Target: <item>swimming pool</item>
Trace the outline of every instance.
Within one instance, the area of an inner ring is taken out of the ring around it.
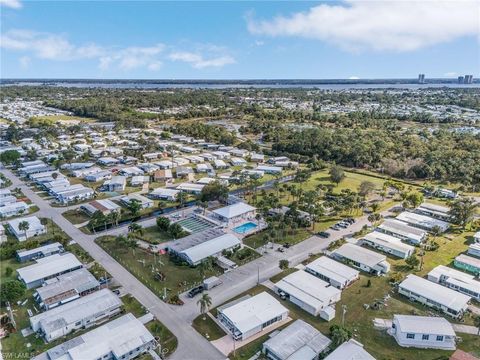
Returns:
[[[252,222],[247,222],[243,224],[234,228],[233,231],[240,234],[244,234],[248,232],[257,227],[257,224],[256,224]]]

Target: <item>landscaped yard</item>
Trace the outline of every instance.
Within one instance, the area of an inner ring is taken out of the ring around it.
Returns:
[[[286,244],[284,243],[296,244],[308,238],[311,234],[309,229],[297,229],[293,230],[289,230],[283,234],[279,231],[266,230],[243,239],[243,243],[255,249],[265,245],[269,242],[273,242],[279,244]],[[273,237],[266,235],[272,233]]]
[[[63,217],[64,217],[74,225],[79,224],[90,221],[90,217],[88,216],[82,211],[78,209],[73,209],[62,213]]]
[[[141,281],[161,298],[164,298],[164,290],[167,294],[167,300],[172,296],[182,293],[201,283],[203,279],[212,276],[217,276],[221,274],[221,269],[214,267],[202,274],[199,269],[184,265],[177,265],[173,262],[168,254],[163,255],[159,254],[154,255],[141,249],[128,249],[117,244],[114,237],[109,236],[101,237],[96,240],[98,244],[118,261]],[[154,279],[154,274],[159,274],[165,277],[164,281]]]
[[[192,324],[193,328],[203,336],[209,340],[209,341],[213,341],[219,339],[227,334],[207,315],[200,315],[196,318],[195,318]]]
[[[168,241],[172,240],[172,237],[166,232],[161,230],[158,226],[154,225],[155,226],[148,227],[143,229],[143,234],[137,236],[143,240],[152,244],[159,244]]]

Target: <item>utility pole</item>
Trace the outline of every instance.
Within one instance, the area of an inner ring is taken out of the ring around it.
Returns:
[[[342,326],[344,326],[345,320],[345,315],[347,311],[347,307],[344,303],[342,306]]]

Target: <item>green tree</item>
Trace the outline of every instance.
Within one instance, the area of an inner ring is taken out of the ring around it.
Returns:
[[[131,213],[134,218],[138,216],[142,207],[141,203],[139,200],[135,199],[131,199],[127,207],[128,209]]]
[[[289,265],[289,261],[285,259],[283,259],[279,261],[279,268],[283,270],[288,269]]]
[[[9,165],[17,163],[21,156],[19,152],[15,150],[6,150],[0,154],[0,161],[5,165]]]
[[[338,325],[332,325],[330,328],[330,337],[332,341],[332,347],[335,348],[339,346],[343,343],[349,340],[352,336],[352,334],[350,330],[345,327]]]
[[[477,315],[474,319],[474,325],[477,327],[478,331],[477,330],[477,335],[480,335],[480,316]]]
[[[223,202],[227,200],[228,196],[228,187],[222,184],[218,180],[204,186],[201,192],[200,197],[200,201],[221,201]]]
[[[410,266],[412,269],[416,267],[420,264],[420,261],[416,255],[413,254],[405,260],[406,264]]]
[[[173,223],[172,225],[171,223],[168,229],[168,233],[175,239],[176,239],[181,236],[181,235],[183,232],[183,228],[177,223]]]
[[[30,226],[29,227],[29,222],[24,220],[19,223],[18,228],[21,232],[22,230],[26,239],[27,237],[27,232]]]
[[[404,200],[403,205],[406,208],[415,208],[421,205],[424,200],[424,195],[418,192],[413,192],[406,195]]]
[[[342,168],[336,165],[335,165],[330,168],[329,173],[332,182],[333,182],[338,185],[345,177],[345,176],[344,172]]]
[[[162,216],[158,216],[156,220],[156,224],[160,230],[164,231],[168,231],[170,224],[170,220],[166,217]]]
[[[204,292],[202,295],[202,297],[197,301],[197,305],[201,306],[200,307],[200,311],[203,316],[203,320],[206,320],[206,313],[208,312],[209,308],[212,304],[212,300],[208,293]]]
[[[452,202],[450,205],[450,209],[449,214],[453,223],[460,225],[464,228],[471,222],[475,214],[476,210],[478,206],[475,202],[473,198],[462,198]]]
[[[2,302],[7,301],[11,303],[16,301],[22,298],[25,294],[25,287],[23,283],[17,280],[9,280],[3,281],[0,285],[0,298]]]
[[[365,197],[369,195],[375,188],[375,184],[369,181],[362,181],[360,185],[359,186],[358,193],[363,197]]]
[[[6,277],[10,277],[12,275],[13,271],[14,270],[10,267],[6,267],[5,270],[5,275]]]

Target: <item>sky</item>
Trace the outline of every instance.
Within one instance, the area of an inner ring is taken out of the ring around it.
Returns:
[[[364,1],[354,0],[319,2],[301,1],[44,1],[0,0],[0,78],[88,78],[111,79],[347,79],[416,78],[420,72],[431,78],[455,77],[465,74],[480,76],[480,1],[461,0],[441,1],[434,0],[412,1],[400,0]]]

